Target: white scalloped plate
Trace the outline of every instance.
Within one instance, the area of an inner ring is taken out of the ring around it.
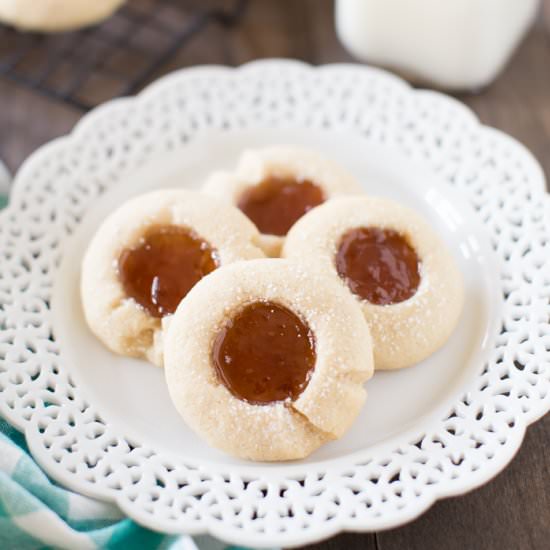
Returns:
[[[235,460],[211,448],[186,427],[171,404],[161,370],[152,368],[145,362],[114,356],[89,331],[83,318],[79,297],[80,267],[84,252],[95,231],[105,216],[129,197],[155,188],[184,186],[195,187],[206,179],[211,169],[229,169],[235,165],[241,152],[249,147],[287,143],[304,145],[330,156],[355,174],[371,195],[385,195],[410,205],[426,217],[452,250],[466,280],[467,298],[461,322],[453,337],[442,350],[416,367],[398,372],[378,373],[368,385],[369,401],[351,431],[339,441],[325,446],[299,465],[278,467],[282,475],[305,475],[309,463],[342,457],[349,461],[349,455],[367,449],[370,454],[374,445],[412,428],[417,430],[424,415],[431,414],[458,394],[465,381],[472,378],[487,360],[494,343],[500,316],[500,299],[497,260],[485,232],[471,210],[455,192],[427,171],[388,149],[372,145],[351,133],[271,129],[203,134],[186,147],[184,153],[154,160],[137,173],[131,174],[94,204],[64,250],[64,257],[55,278],[52,301],[53,327],[61,352],[85,397],[98,408],[105,420],[126,436],[161,450],[183,456],[195,464],[208,462],[213,469],[223,471],[229,464],[244,473],[256,470],[253,464]],[[143,414],[143,402],[155,403],[154,414]]]
[[[372,530],[396,526],[417,516],[438,498],[467,491],[490,479],[511,459],[521,442],[526,425],[550,409],[550,278],[548,246],[549,214],[542,173],[529,153],[509,137],[480,125],[469,110],[444,95],[415,91],[387,73],[350,64],[313,68],[296,62],[262,61],[236,69],[206,67],[182,71],[157,82],[137,98],[112,101],[84,118],[71,135],[50,144],[31,156],[17,176],[10,206],[0,216],[0,411],[25,433],[34,456],[58,481],[89,495],[116,501],[128,515],[151,528],[177,533],[209,532],[228,541],[251,546],[300,545],[346,530]],[[300,462],[280,465],[251,464],[234,460],[206,446],[182,424],[169,402],[160,371],[142,362],[113,357],[92,338],[83,322],[78,297],[78,271],[83,249],[101,218],[127,197],[150,188],[198,184],[209,169],[232,164],[242,147],[282,141],[307,144],[327,152],[357,174],[369,192],[394,197],[417,208],[434,224],[453,252],[467,281],[468,299],[459,327],[444,349],[416,367],[396,373],[377,373],[368,386],[370,400],[349,434]]]

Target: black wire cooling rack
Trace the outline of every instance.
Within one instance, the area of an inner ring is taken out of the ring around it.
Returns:
[[[133,94],[146,84],[177,53],[196,35],[212,23],[229,26],[235,24],[244,13],[248,0],[232,0],[227,8],[205,7],[209,2],[198,0],[131,0],[110,18],[98,25],[74,32],[55,34],[24,33],[7,26],[0,25],[0,74],[26,87],[85,111],[112,97]]]

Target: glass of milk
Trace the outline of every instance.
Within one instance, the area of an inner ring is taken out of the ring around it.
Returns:
[[[497,76],[536,17],[540,0],[336,0],[336,27],[340,40],[351,53],[365,61],[390,68],[417,82],[427,83],[450,90],[475,90],[486,86]]]

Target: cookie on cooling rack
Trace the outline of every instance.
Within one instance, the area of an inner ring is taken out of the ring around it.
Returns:
[[[49,32],[73,30],[88,25],[96,23],[108,17],[123,4],[125,0],[34,0],[0,0],[0,20],[22,30],[32,31]]]

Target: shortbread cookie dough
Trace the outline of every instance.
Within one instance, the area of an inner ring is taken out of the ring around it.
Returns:
[[[457,324],[463,305],[464,293],[462,276],[449,252],[430,226],[414,211],[387,199],[364,197],[336,199],[319,207],[299,220],[288,234],[283,251],[283,257],[297,259],[326,272],[360,303],[372,334],[376,369],[399,369],[422,361],[445,343]]]
[[[196,192],[181,190],[161,190],[142,195],[128,201],[109,216],[98,229],[87,250],[82,264],[81,294],[84,313],[89,327],[108,348],[121,355],[146,358],[156,365],[162,366],[162,340],[163,330],[182,298],[199,279],[219,267],[237,261],[264,257],[263,251],[255,245],[259,235],[254,225],[237,209]]]
[[[234,172],[216,172],[207,181],[203,189],[207,193],[225,200],[238,207],[255,223],[262,235],[263,248],[269,256],[275,256],[279,254],[285,236],[292,225],[306,212],[333,197],[343,194],[356,194],[364,191],[352,175],[336,164],[318,153],[303,148],[286,146],[274,146],[262,149],[245,151],[242,155]]]
[[[125,0],[0,0],[0,20],[23,30],[50,32],[72,30],[83,26],[90,25],[108,17],[123,4]]]
[[[373,374],[373,360],[370,334],[360,308],[345,289],[321,272],[296,263],[280,259],[264,259],[233,264],[216,271],[199,282],[180,304],[167,331],[165,347],[165,373],[170,395],[177,409],[189,426],[212,445],[228,453],[245,459],[271,461],[297,459],[305,457],[325,442],[341,437],[354,421],[366,398],[363,384]]]

